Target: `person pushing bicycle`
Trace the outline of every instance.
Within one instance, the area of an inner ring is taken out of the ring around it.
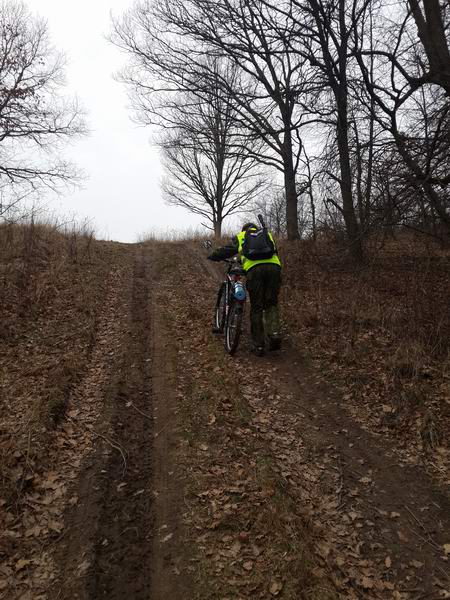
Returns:
[[[250,311],[251,331],[253,344],[252,352],[258,356],[263,356],[265,352],[265,337],[267,336],[269,350],[277,350],[281,348],[280,320],[278,305],[278,297],[281,285],[281,263],[273,236],[267,229],[261,215],[257,215],[262,227],[250,222],[244,224],[240,233],[235,236],[228,245],[215,249],[207,258],[213,261],[220,261],[238,254],[246,275],[247,286],[250,296],[251,307]]]

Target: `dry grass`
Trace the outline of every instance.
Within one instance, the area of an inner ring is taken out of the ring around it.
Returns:
[[[202,241],[210,238],[212,234],[208,232],[205,228],[196,228],[176,229],[167,227],[167,229],[152,229],[138,235],[137,240],[138,243],[154,242],[173,242],[196,241]]]
[[[192,228],[178,229],[171,228],[163,229],[156,229],[150,230],[139,235],[137,238],[137,243],[156,242],[173,242],[177,243],[182,242],[200,242],[210,240],[213,244],[218,245],[227,241],[236,234],[236,231],[232,231],[224,230],[220,238],[215,238],[213,232],[203,227],[190,227]]]
[[[423,423],[432,421],[441,428],[450,427],[449,386],[450,362],[450,314],[448,308],[450,293],[450,251],[409,236],[387,244],[381,249],[375,245],[365,265],[357,268],[349,262],[327,242],[320,243],[315,247],[308,243],[282,244],[285,267],[282,303],[291,334],[299,338],[302,346],[312,359],[319,361],[333,381],[345,387],[349,408],[360,420],[368,420],[371,427],[386,426],[390,433],[401,436],[402,441],[417,445]]]
[[[45,449],[55,425],[63,418],[70,392],[82,375],[95,339],[97,320],[106,288],[114,245],[102,244],[95,241],[93,231],[89,227],[30,221],[29,223],[0,225],[0,481],[0,499],[19,508],[21,492],[32,481],[34,469],[40,461],[45,461]]]

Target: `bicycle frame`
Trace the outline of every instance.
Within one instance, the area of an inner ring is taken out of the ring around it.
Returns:
[[[225,334],[225,347],[228,353],[232,355],[236,351],[240,336],[247,294],[243,280],[245,276],[245,272],[236,260],[225,259],[224,261],[228,264],[227,274],[219,289],[215,311],[215,321],[214,332]],[[235,296],[235,287],[237,283],[241,283],[244,291],[243,299]]]
[[[225,259],[224,261],[229,265],[226,276],[226,281],[227,314],[230,307],[232,303],[236,302],[242,305],[244,305],[246,301],[247,293],[243,279],[245,277],[245,273],[242,269],[239,273],[237,272],[233,272],[233,268],[237,268],[236,267],[238,263],[233,260]],[[243,285],[245,292],[245,297],[241,300],[237,299],[234,295],[234,287],[237,282],[239,282]]]

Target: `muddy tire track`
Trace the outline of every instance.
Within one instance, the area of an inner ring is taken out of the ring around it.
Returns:
[[[121,599],[126,598],[143,599],[149,597],[150,579],[152,521],[151,506],[152,452],[152,417],[151,358],[149,354],[151,333],[149,288],[150,272],[150,259],[144,252],[138,251],[134,267],[131,306],[131,320],[125,360],[117,387],[116,395],[113,399],[112,434],[111,442],[112,446],[107,464],[103,470],[104,490],[99,518],[100,525],[95,548],[94,574],[89,587],[89,598]]]
[[[376,597],[376,587],[381,597],[405,598],[439,597],[439,589],[448,585],[448,565],[442,549],[450,530],[450,504],[448,496],[420,468],[400,465],[394,448],[361,428],[343,410],[338,392],[316,372],[305,364],[300,353],[292,346],[281,355],[266,358],[265,368],[276,374],[277,386],[272,396],[259,387],[260,400],[250,402],[255,413],[271,411],[272,425],[268,433],[272,437],[274,431],[286,432],[293,445],[296,439],[302,441],[303,468],[298,471],[312,474],[312,483],[302,487],[319,529],[327,533],[327,540],[319,552],[327,569],[342,572],[351,586],[357,585],[359,597]],[[281,472],[290,470],[281,451],[277,459]],[[254,364],[262,381],[266,375],[262,364]],[[344,571],[343,556],[349,568]]]
[[[100,598],[146,600],[150,597],[153,519],[152,508],[152,439],[153,417],[151,340],[152,336],[150,309],[151,262],[149,253],[137,246],[134,254],[133,265],[122,299],[127,306],[127,316],[122,325],[123,335],[120,349],[104,347],[105,355],[118,354],[108,384],[103,392],[103,411],[95,427],[96,447],[84,463],[78,482],[78,489],[74,493],[79,502],[66,513],[66,534],[56,555],[61,575],[49,598],[61,600],[96,600]]]

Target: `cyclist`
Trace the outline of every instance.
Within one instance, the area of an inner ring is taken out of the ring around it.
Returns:
[[[268,350],[277,350],[281,348],[280,323],[278,305],[278,299],[281,283],[281,264],[272,234],[266,231],[271,243],[271,251],[267,253],[268,258],[256,259],[247,258],[252,252],[248,250],[250,237],[253,233],[255,238],[261,231],[254,223],[248,222],[243,225],[241,232],[234,237],[228,245],[214,250],[207,258],[216,262],[238,254],[246,274],[247,288],[250,295],[251,308],[250,313],[252,339],[253,343],[252,352],[258,356],[263,356],[265,352],[265,333],[269,341]]]

